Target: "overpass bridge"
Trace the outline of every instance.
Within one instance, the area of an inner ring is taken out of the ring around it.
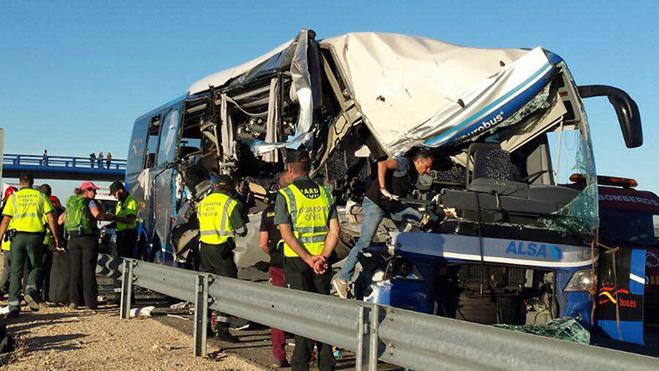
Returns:
[[[2,175],[6,178],[16,178],[23,172],[31,173],[35,178],[40,179],[83,180],[110,181],[121,180],[125,180],[126,160],[122,159],[112,159],[108,166],[106,159],[93,161],[88,157],[51,156],[16,154],[4,154],[2,169]]]

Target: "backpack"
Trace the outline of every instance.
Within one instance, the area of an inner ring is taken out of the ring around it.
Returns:
[[[65,228],[67,232],[81,234],[81,235],[88,234],[92,234],[94,231],[94,226],[90,217],[89,206],[89,200],[80,195],[76,195],[70,197],[67,201],[66,207],[65,224]]]

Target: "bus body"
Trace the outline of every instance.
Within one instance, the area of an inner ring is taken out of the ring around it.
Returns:
[[[589,125],[581,98],[606,95],[615,109],[628,147],[640,146],[643,140],[637,106],[622,90],[606,86],[577,86],[564,60],[546,49],[489,49],[462,47],[422,37],[377,33],[353,33],[317,41],[313,31],[303,29],[295,38],[259,58],[208,76],[194,83],[184,95],[136,119],[128,155],[127,183],[140,204],[145,233],[163,262],[193,263],[198,240],[195,204],[208,193],[211,174],[227,174],[242,181],[236,195],[250,206],[251,235],[236,242],[247,266],[260,259],[255,226],[282,165],[286,148],[304,147],[311,152],[313,178],[331,187],[341,210],[342,242],[349,247],[358,237],[361,201],[374,163],[384,158],[412,153],[419,145],[431,148],[436,160],[432,176],[424,177],[415,198],[428,218],[412,232],[378,234],[378,238],[403,260],[403,270],[390,270],[384,280],[394,280],[394,291],[413,297],[399,300],[393,295],[391,304],[454,317],[462,302],[492,302],[494,313],[487,321],[517,322],[567,315],[590,321],[593,257],[591,247],[598,226],[597,183]],[[571,170],[584,174],[585,186],[580,189],[564,185]],[[431,294],[448,283],[455,293],[448,303]],[[572,153],[566,147],[566,138],[576,144]],[[505,313],[496,308],[516,308]]]

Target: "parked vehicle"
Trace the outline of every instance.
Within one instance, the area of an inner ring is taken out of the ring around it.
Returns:
[[[597,325],[609,336],[613,339],[640,344],[644,344],[644,325],[659,323],[659,258],[659,234],[657,230],[659,223],[659,196],[649,191],[636,190],[637,182],[633,179],[603,176],[598,176],[599,188],[600,242],[607,247],[600,251],[598,274],[597,303]],[[575,176],[574,181],[580,181],[580,177]]]

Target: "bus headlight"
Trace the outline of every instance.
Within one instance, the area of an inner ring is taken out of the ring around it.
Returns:
[[[588,291],[592,291],[594,284],[592,273],[592,269],[585,269],[574,272],[564,290],[565,292]]]

